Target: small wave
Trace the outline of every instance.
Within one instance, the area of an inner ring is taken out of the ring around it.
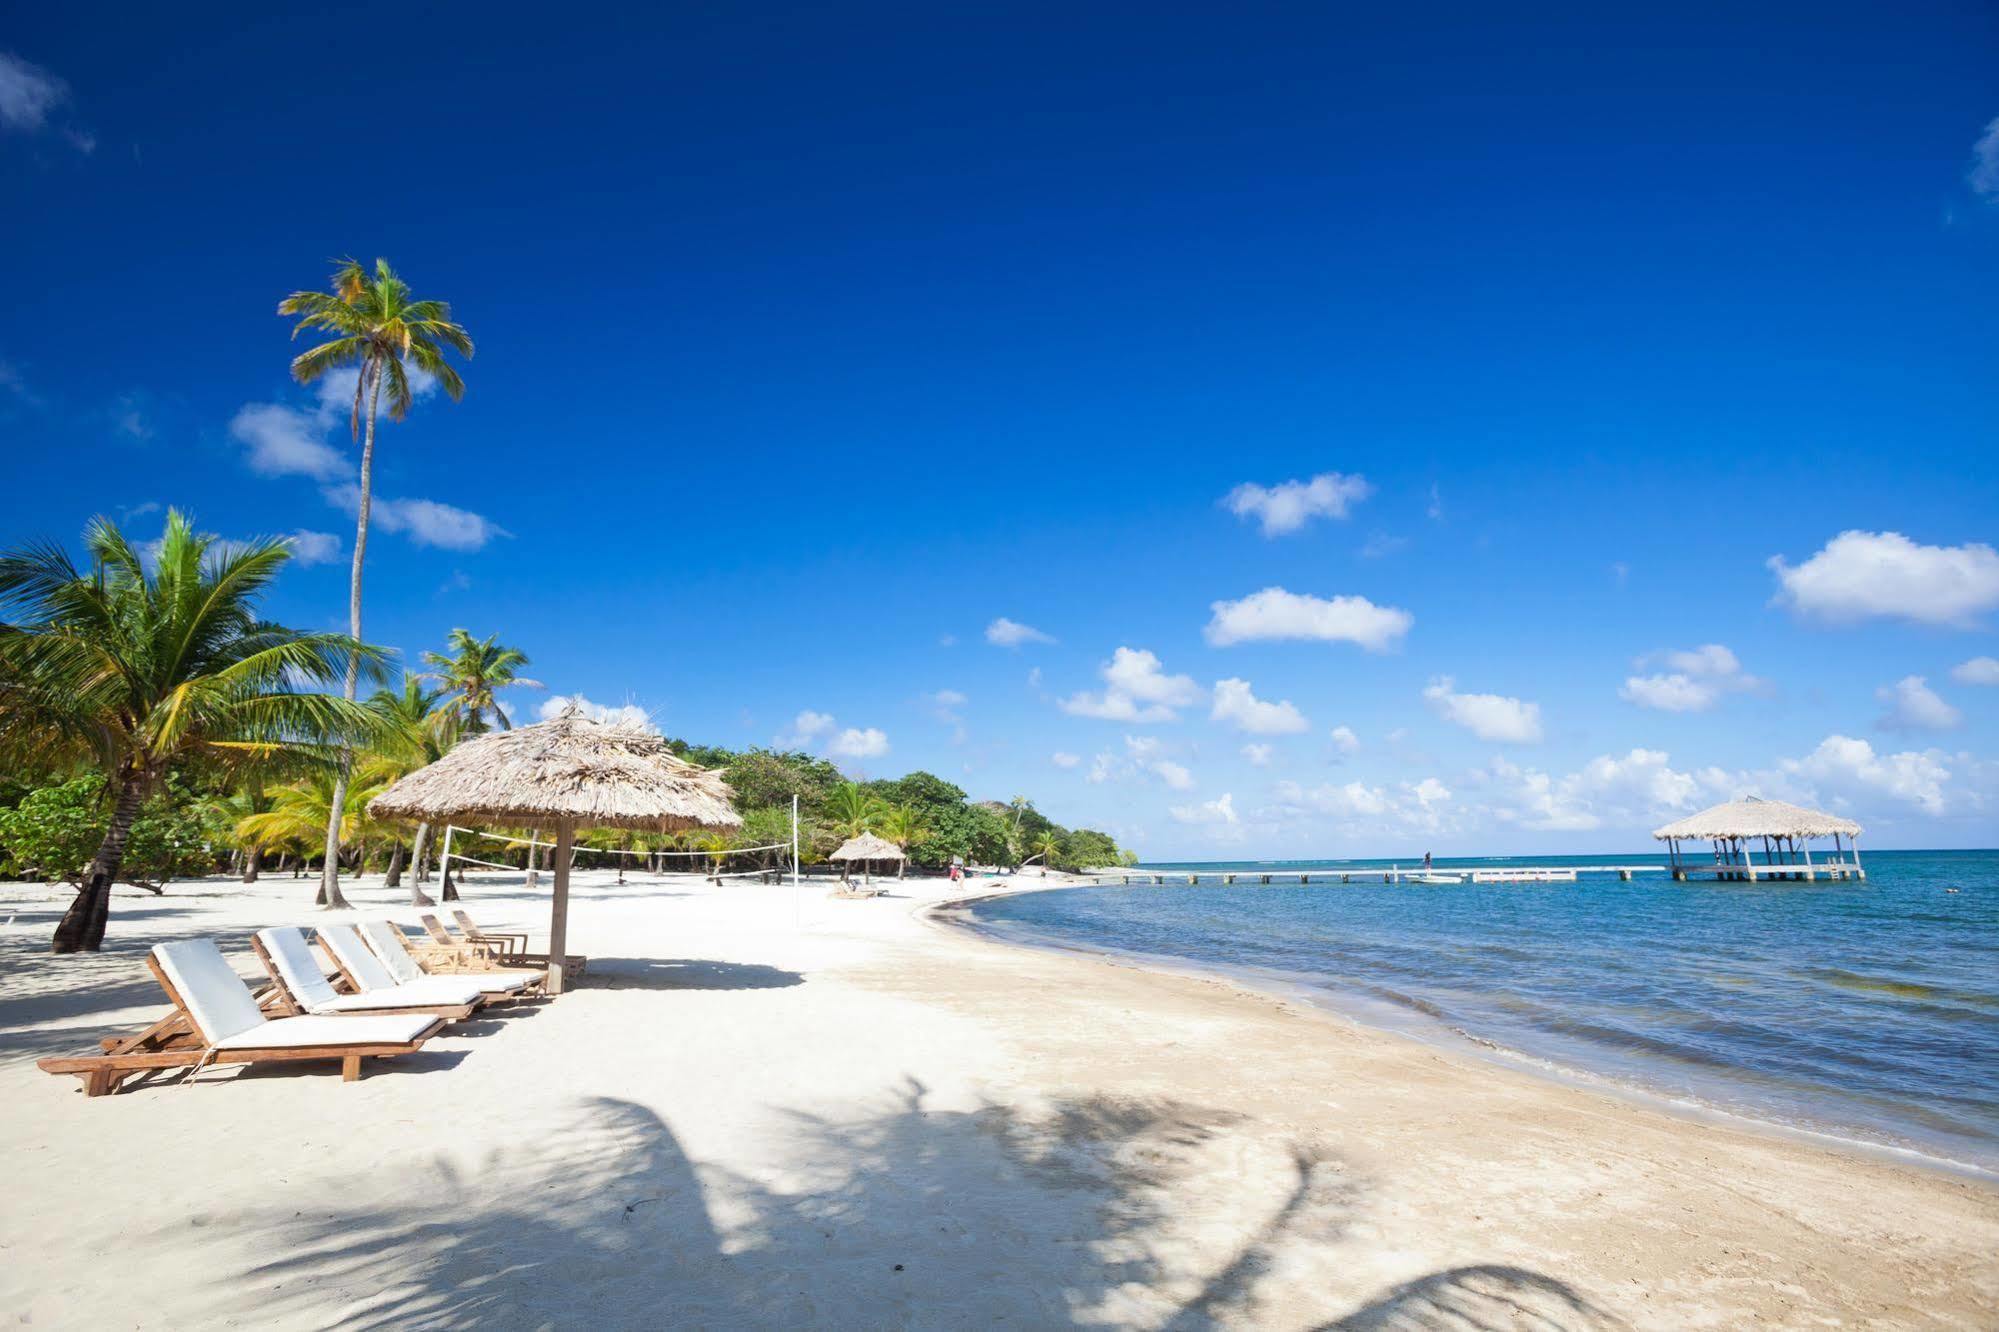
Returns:
[[[1883,977],[1866,976],[1839,968],[1808,968],[1797,973],[1838,988],[1862,992],[1886,994],[1907,999],[1965,1004],[1981,1007],[1999,1008],[1999,995],[1941,987]]]

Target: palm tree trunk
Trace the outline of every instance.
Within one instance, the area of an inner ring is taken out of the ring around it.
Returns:
[[[385,872],[383,887],[388,888],[401,886],[403,867],[404,848],[399,840],[393,844],[390,860]]]
[[[431,824],[419,823],[414,839],[411,855],[411,906],[430,906],[435,904],[423,890],[422,883],[425,876],[425,859]]]
[[[350,581],[350,636],[358,642],[362,634],[363,570],[372,498],[372,457],[374,447],[381,375],[379,363],[364,363],[363,371],[370,379],[370,392],[359,480],[357,529]],[[319,902],[329,910],[348,909],[349,905],[339,889],[338,854],[345,799],[353,757],[351,748],[343,749],[332,795]],[[359,654],[350,652],[343,687],[343,696],[350,704],[357,696]]]
[[[107,832],[86,874],[84,885],[58,924],[50,950],[58,954],[100,950],[107,923],[111,886],[121,868],[133,826],[151,786],[151,775],[142,768],[128,768],[118,775],[119,787]]]
[[[257,882],[260,874],[263,851],[261,845],[251,845],[244,853],[242,880],[245,884]]]

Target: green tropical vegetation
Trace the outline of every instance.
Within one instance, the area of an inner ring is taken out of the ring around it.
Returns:
[[[448,303],[417,299],[384,259],[378,258],[372,273],[352,258],[336,262],[330,292],[296,291],[277,305],[279,315],[298,319],[292,336],[310,332],[331,335],[292,360],[291,373],[302,384],[312,384],[339,370],[356,370],[350,432],[362,443],[356,497],[357,523],[350,577],[349,636],[358,643],[362,637],[363,574],[372,503],[372,480],[377,421],[385,384],[391,420],[402,420],[415,398],[408,369],[427,375],[455,401],[463,398],[464,381],[445,355],[446,348],[470,359],[475,347],[466,329],[452,321]],[[332,792],[322,874],[322,900],[330,910],[347,906],[339,888],[338,830],[353,760],[352,750],[343,748]],[[361,659],[358,653],[348,656],[341,696],[351,704],[357,696]]]

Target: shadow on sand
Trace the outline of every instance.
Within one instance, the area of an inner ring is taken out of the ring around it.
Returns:
[[[845,1122],[793,1115],[782,1144],[790,1169],[747,1176],[693,1161],[653,1111],[618,1099],[581,1101],[567,1126],[494,1153],[470,1172],[444,1157],[408,1175],[382,1204],[342,1207],[340,1191],[311,1190],[313,1205],[302,1212],[294,1199],[188,1236],[184,1228],[159,1237],[271,1256],[218,1282],[204,1316],[368,1328],[511,1326],[979,1327],[1113,1325],[1184,1329],[1281,1323],[1357,1329],[1531,1329],[1570,1332],[1622,1326],[1580,1293],[1547,1275],[1501,1266],[1452,1268],[1398,1286],[1352,1311],[1315,1306],[1316,1286],[1275,1275],[1302,1259],[1332,1259],[1363,1203],[1363,1187],[1337,1159],[1297,1149],[1282,1196],[1242,1200],[1240,1217],[1189,1205],[1183,1186],[1199,1175],[1228,1177],[1233,1144],[1217,1135],[1229,1118],[1172,1101],[1091,1099],[1059,1102],[1031,1115],[1007,1106],[933,1111],[913,1080],[881,1112]],[[1226,1262],[1201,1264],[1196,1255],[1225,1219],[1239,1239]],[[190,1262],[223,1263],[220,1255],[190,1253]]]
[[[746,990],[784,988],[805,983],[801,973],[763,964],[694,959],[610,958],[591,957],[587,970],[577,983],[578,988],[682,990]]]

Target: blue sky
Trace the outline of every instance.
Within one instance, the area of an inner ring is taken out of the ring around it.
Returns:
[[[1991,311],[1999,304],[1999,17],[1977,5],[1819,5],[1510,11],[1018,7],[679,8],[620,22],[549,23],[543,9],[236,17],[141,8],[115,23],[47,6],[15,16],[0,47],[0,179],[11,271],[0,323],[0,537],[73,536],[100,510],[151,536],[171,503],[221,534],[306,533],[273,610],[297,625],[343,626],[351,521],[337,500],[354,452],[334,411],[288,381],[284,293],[323,282],[331,256],[388,257],[422,294],[449,298],[480,344],[461,405],[430,396],[381,440],[366,632],[413,655],[459,624],[528,649],[549,693],[645,711],[668,732],[735,746],[793,736],[872,776],[925,766],[986,797],[1027,793],[1062,822],[1107,827],[1151,856],[1633,850],[1664,816],[1750,790],[1848,809],[1878,845],[1993,845],[1999,797],[1998,614]]]

